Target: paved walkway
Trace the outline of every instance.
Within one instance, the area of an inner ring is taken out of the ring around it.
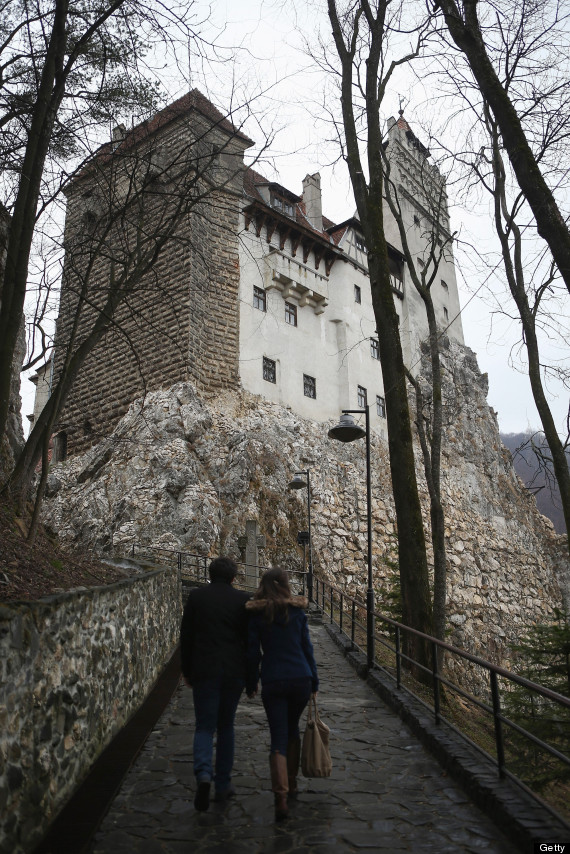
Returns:
[[[268,735],[261,700],[241,701],[236,721],[236,758],[233,776],[238,795],[224,807],[212,803],[208,813],[196,813],[193,808],[194,782],[192,771],[192,694],[182,683],[123,783],[111,809],[95,837],[90,854],[223,854],[324,854],[365,851],[411,851],[429,854],[480,852],[487,854],[514,854],[517,850],[448,777],[397,717],[354,672],[321,625],[310,627],[321,678],[319,702],[323,718],[331,728],[333,775],[329,780],[300,780],[300,796],[287,823],[274,825],[272,796],[269,790]]]

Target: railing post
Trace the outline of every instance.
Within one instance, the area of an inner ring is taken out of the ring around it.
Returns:
[[[354,647],[355,641],[355,631],[356,609],[356,603],[354,599],[352,599],[351,618],[351,639],[352,647]]]
[[[438,651],[436,642],[432,642],[432,665],[433,683],[434,701],[435,723],[440,724],[440,687],[438,671]]]
[[[366,601],[367,619],[367,665],[369,670],[373,669],[375,656],[374,645],[374,594],[373,590],[370,586],[367,591]]]
[[[500,778],[505,778],[505,767],[504,746],[502,728],[502,723],[500,717],[501,712],[500,705],[500,699],[497,675],[494,670],[490,670],[490,677],[493,711],[498,769]]]
[[[131,556],[134,557],[135,555],[135,541],[133,541],[131,549]]]
[[[183,556],[181,551],[177,552],[177,565],[179,573],[183,572],[182,571],[182,564]]]
[[[400,689],[401,687],[401,643],[400,630],[399,626],[396,626],[396,634],[395,638],[396,650],[396,668],[397,688]]]
[[[333,588],[331,584],[330,589],[330,623],[332,626],[333,622],[333,618],[334,604],[333,606],[334,598],[333,600],[334,595]]]
[[[340,592],[339,603],[339,627],[341,634],[343,630],[343,602],[344,598],[342,592]]]

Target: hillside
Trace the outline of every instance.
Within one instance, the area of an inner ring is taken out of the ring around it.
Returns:
[[[566,530],[558,488],[550,468],[546,473],[541,466],[531,444],[531,440],[548,455],[548,448],[542,434],[527,432],[505,434],[501,433],[500,437],[502,442],[510,452],[515,470],[530,491],[535,495],[538,508],[542,514],[551,519],[557,533],[564,534]],[[570,461],[570,448],[566,453]]]

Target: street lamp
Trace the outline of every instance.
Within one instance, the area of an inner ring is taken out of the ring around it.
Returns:
[[[312,549],[311,512],[311,501],[310,474],[309,470],[301,471],[295,473],[293,480],[288,483],[288,488],[296,490],[306,488],[307,492],[308,527],[309,543],[309,557],[307,581],[307,586],[309,601],[312,601],[313,589],[313,572]]]
[[[343,410],[338,424],[329,430],[327,437],[346,443],[366,437],[366,475],[367,497],[367,514],[368,536],[367,542],[368,552],[368,582],[366,602],[367,606],[367,663],[370,671],[374,664],[374,598],[372,564],[372,526],[371,503],[371,477],[370,454],[370,426],[369,405],[363,409],[355,410]],[[365,414],[365,429],[354,422],[353,414]]]

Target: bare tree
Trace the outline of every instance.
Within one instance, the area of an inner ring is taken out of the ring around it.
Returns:
[[[430,369],[430,387],[427,401],[421,381],[409,370],[405,370],[408,380],[414,389],[416,401],[416,423],[424,464],[424,470],[430,501],[431,534],[434,568],[433,601],[433,631],[436,637],[444,640],[446,625],[446,598],[447,576],[445,536],[445,519],[441,493],[441,453],[444,419],[444,408],[440,354],[440,340],[443,330],[438,326],[431,288],[437,279],[441,263],[446,254],[450,254],[452,237],[442,226],[442,215],[446,209],[446,201],[444,183],[437,170],[429,166],[425,155],[420,155],[418,162],[421,166],[417,183],[421,189],[421,205],[428,215],[423,234],[426,246],[422,267],[418,267],[414,254],[410,248],[405,218],[402,209],[398,185],[394,176],[389,145],[381,147],[385,176],[384,190],[389,209],[397,224],[403,252],[406,258],[409,276],[424,304],[429,332],[427,341]]]
[[[380,109],[387,86],[396,67],[416,55],[425,32],[420,29],[417,35],[417,47],[402,59],[388,62],[386,38],[391,27],[397,27],[397,21],[388,17],[388,3],[383,0],[374,4],[364,0],[342,7],[334,0],[328,0],[328,12],[332,26],[334,43],[340,64],[340,95],[345,158],[367,247],[373,307],[379,335],[380,357],[385,389],[391,474],[398,529],[399,568],[404,622],[428,634],[433,629],[426,544],[414,462],[413,438],[407,392],[406,375],[391,282],[383,215],[384,173],[381,154],[383,141],[380,119]],[[427,660],[428,652],[421,644],[412,644],[422,659]]]
[[[501,153],[499,125],[487,108],[485,118],[490,140],[490,158],[482,153],[473,166],[481,182],[493,196],[494,225],[499,239],[506,280],[520,318],[524,343],[528,358],[528,371],[533,396],[550,452],[550,461],[558,484],[567,532],[570,532],[570,473],[566,451],[568,444],[560,439],[544,388],[537,325],[540,321],[541,304],[556,279],[556,269],[552,262],[539,283],[530,288],[524,261],[523,230],[517,221],[522,212],[523,200],[519,194],[509,205],[507,187],[507,172]]]
[[[146,3],[135,0],[97,0],[87,3],[64,0],[4,0],[0,9],[0,166],[5,205],[11,216],[7,241],[5,267],[1,281],[0,330],[0,435],[4,434],[8,413],[12,363],[27,290],[30,255],[39,220],[61,188],[61,180],[68,173],[70,161],[85,156],[85,147],[99,127],[108,125],[118,113],[157,106],[157,89],[140,69],[151,45],[161,39],[164,46],[169,42],[168,24],[181,29],[188,38],[194,36],[186,22],[189,16],[188,7],[179,11],[156,0]]]
[[[548,245],[561,276],[570,292],[570,234],[566,219],[545,176],[549,177],[548,165],[544,166],[544,151],[535,145],[533,119],[538,119],[553,142],[563,141],[568,135],[569,119],[566,107],[570,82],[568,71],[568,11],[558,2],[535,3],[530,0],[509,0],[497,3],[492,0],[437,0],[436,7],[442,10],[447,28],[454,43],[465,56],[480,92],[496,122],[519,186],[534,216],[538,233]],[[547,105],[554,100],[563,109],[554,116]]]
[[[552,468],[557,481],[567,529],[570,518],[570,475],[566,451],[570,438],[570,408],[564,425],[557,425],[548,402],[545,379],[552,372],[568,386],[568,373],[546,364],[541,352],[541,335],[558,339],[567,348],[567,333],[557,316],[570,282],[567,253],[570,242],[567,223],[553,195],[566,185],[568,174],[568,143],[570,124],[567,103],[570,86],[568,15],[559,3],[475,3],[465,0],[460,7],[446,0],[440,4],[454,42],[466,56],[469,68],[450,67],[447,54],[439,59],[446,72],[443,82],[460,105],[459,119],[469,124],[465,149],[458,145],[452,156],[466,167],[465,178],[470,193],[475,189],[473,180],[489,194],[494,228],[499,241],[500,261],[520,325],[532,393],[549,449]],[[502,310],[511,316],[513,309],[503,304]]]

